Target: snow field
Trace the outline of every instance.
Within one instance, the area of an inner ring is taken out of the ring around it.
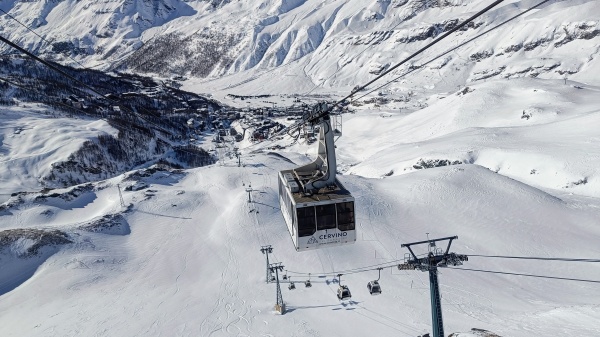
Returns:
[[[320,277],[316,274],[335,272],[402,259],[405,252],[399,244],[423,239],[425,231],[436,237],[460,235],[452,250],[459,253],[578,257],[598,256],[597,244],[587,238],[597,236],[598,202],[590,198],[587,205],[566,196],[556,197],[476,165],[462,165],[430,169],[376,180],[353,176],[341,177],[357,200],[357,224],[360,239],[357,244],[303,253],[295,252],[278,208],[276,172],[291,164],[271,156],[256,154],[246,157],[246,168],[215,166],[191,170],[181,181],[172,185],[149,179],[154,196],[148,199],[145,191],[124,192],[125,203],[134,202],[134,209],[125,215],[131,227],[131,235],[120,236],[74,231],[72,237],[76,240],[43,263],[32,277],[12,291],[3,295],[1,335],[85,334],[144,335],[174,332],[179,335],[330,335],[368,335],[374,331],[383,336],[400,335],[412,336],[428,331],[430,322],[427,274],[389,269],[382,271],[383,295],[374,298],[366,291],[366,282],[377,277],[377,271],[342,276],[342,280],[353,292],[352,302],[340,303],[335,296],[336,285],[332,276]],[[563,331],[567,334],[589,335],[600,328],[591,293],[597,285],[562,281],[542,280],[442,269],[440,279],[447,331],[467,331],[473,326],[512,336],[527,336],[532,331]],[[472,257],[464,267],[594,279],[600,278],[600,269],[574,264],[517,262]],[[258,248],[269,243],[275,248],[270,262],[282,262],[298,288],[290,292],[283,283],[283,295],[289,310],[284,316],[274,315],[275,285],[264,283],[265,261]],[[588,324],[564,326],[551,317],[558,315],[564,320],[577,313],[589,316]],[[101,204],[117,191],[105,188],[91,204]],[[306,276],[297,276],[291,272],[312,272],[313,288],[302,286]],[[244,184],[252,183],[254,203],[248,204]]]
[[[69,155],[77,150],[85,141],[96,137],[100,134],[115,134],[116,130],[108,125],[105,121],[97,120],[85,120],[62,117],[54,118],[49,118],[47,109],[26,103],[23,107],[0,107],[0,201],[5,202],[11,193],[18,191],[31,191],[39,190],[39,179],[49,173],[52,163],[66,161]]]

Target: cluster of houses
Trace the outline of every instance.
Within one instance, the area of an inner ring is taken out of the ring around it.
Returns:
[[[284,125],[276,121],[275,118],[299,119],[310,110],[310,106],[306,104],[296,104],[290,107],[268,107],[244,108],[222,107],[211,101],[202,98],[176,97],[170,94],[170,102],[164,102],[165,88],[158,86],[143,88],[142,92],[128,92],[117,95],[113,94],[106,95],[106,99],[93,97],[92,96],[84,98],[73,95],[62,98],[62,103],[71,106],[76,109],[88,111],[105,118],[124,114],[123,108],[113,102],[126,102],[132,99],[144,99],[147,104],[154,104],[154,111],[158,111],[161,116],[187,121],[186,129],[188,134],[181,137],[188,137],[190,143],[194,143],[205,132],[209,133],[214,136],[213,141],[219,143],[229,136],[234,140],[239,142],[248,136],[250,141],[262,141],[271,137],[284,129]],[[301,135],[309,142],[314,141],[317,130],[311,128],[304,131]],[[237,130],[232,125],[237,120]],[[300,103],[298,99],[295,103]]]

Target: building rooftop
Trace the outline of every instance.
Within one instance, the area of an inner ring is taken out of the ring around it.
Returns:
[[[353,198],[350,192],[341,184],[336,177],[334,188],[324,188],[320,189],[317,193],[310,195],[306,195],[302,192],[298,192],[292,193],[292,195],[296,204],[311,203],[316,203],[316,202],[333,200],[348,199]],[[286,173],[291,173],[294,178],[296,183],[300,186],[300,184],[296,176],[291,169],[289,170],[282,170],[281,173],[283,177]]]

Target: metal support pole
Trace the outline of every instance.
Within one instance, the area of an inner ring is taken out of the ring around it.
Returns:
[[[276,301],[275,310],[281,314],[285,314],[285,304],[283,301],[281,289],[278,275],[278,271],[282,271],[284,267],[279,263],[270,266],[270,268],[273,273],[274,270],[276,277]]]
[[[122,207],[125,207],[124,199],[123,199],[120,187],[120,184],[117,184],[120,200],[120,203]]]
[[[251,194],[252,190],[251,184],[248,184],[250,185],[246,188],[246,192],[248,193],[248,203],[251,203],[252,202],[251,198]]]
[[[438,280],[436,267],[431,267],[429,270],[430,294],[431,302],[432,324],[433,332],[433,337],[444,337],[444,333],[442,313],[441,303]]]
[[[266,272],[266,281],[267,285],[269,283],[271,279],[271,275],[272,275],[269,268],[269,260],[268,251],[266,254],[266,267],[267,265]]]
[[[430,292],[432,323],[433,337],[444,337],[444,333],[440,292],[439,288],[437,272],[439,267],[446,267],[450,265],[454,266],[461,265],[463,261],[468,261],[467,255],[460,255],[449,252],[452,241],[459,238],[456,236],[429,240],[416,242],[401,245],[409,250],[411,257],[403,264],[398,265],[398,270],[420,270],[429,272]],[[412,245],[428,244],[430,250],[427,257],[419,258],[411,248]],[[449,241],[444,252],[440,249],[431,249],[438,241]]]
[[[269,253],[272,253],[273,250],[271,246],[269,245],[267,246],[262,246],[261,248],[261,252],[266,255],[266,283],[268,284],[270,281],[272,277],[272,272],[271,267],[269,261]]]

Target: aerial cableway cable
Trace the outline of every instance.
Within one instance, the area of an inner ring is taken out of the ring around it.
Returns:
[[[365,48],[353,56],[350,61],[344,64],[340,67],[332,74],[323,80],[322,79],[321,84],[315,85],[311,90],[303,95],[308,95],[320,86],[324,84],[328,80],[334,76],[348,64],[350,63],[368,49],[374,46],[374,44],[366,44]],[[421,3],[422,4],[411,13],[411,14],[415,16],[424,8],[431,4],[439,2],[436,0],[429,0]],[[404,20],[400,20],[397,24],[390,28],[385,30],[392,31],[396,28],[401,24],[405,22]],[[362,7],[355,15],[356,15],[362,11]]]
[[[170,131],[166,130],[159,125],[146,118],[118,101],[106,96],[94,88],[73,76],[69,74],[55,65],[39,57],[0,35],[0,41],[5,43],[30,57],[62,75],[72,80],[76,83],[89,90],[93,93],[106,100],[109,102],[121,107],[127,112],[131,113],[134,116],[152,125],[155,129],[165,133],[170,133]],[[147,111],[151,115],[156,117],[158,114]]]
[[[0,35],[0,41],[4,42],[13,48],[18,50],[23,53],[48,67],[64,76],[72,80],[86,88],[90,90],[94,93],[102,97],[105,97],[109,101],[113,103],[118,104],[118,102],[114,101],[98,91],[80,80],[69,74],[63,70],[49,62],[39,57]]]
[[[365,90],[370,85],[396,69],[407,62],[447,37],[451,34],[461,29],[474,20],[505,0],[497,0],[461,23],[418,50],[403,60],[382,73],[367,83],[355,89],[347,96],[336,102],[320,113],[310,117],[310,120],[304,121],[300,124],[291,126],[288,130],[292,130],[295,128],[299,127],[307,122],[312,122],[329,115],[333,108],[343,103],[347,102],[347,100],[351,98],[358,92]]]
[[[413,72],[420,69],[443,56],[444,56],[479,38],[504,25],[540,6],[553,0],[545,0],[516,15],[493,27],[460,44],[440,54],[426,62],[420,65],[409,70],[395,78],[375,88],[370,90],[366,93],[354,99],[360,99],[388,85]]]
[[[30,57],[39,62],[45,65],[51,69],[72,80],[76,83],[89,90],[100,97],[101,97],[114,104],[123,107],[127,111],[133,113],[135,116],[147,121],[151,124],[155,124],[142,117],[134,111],[124,106],[119,102],[112,99],[106,96],[94,88],[61,69],[57,66],[39,57],[0,35],[0,41],[5,43]]]
[[[45,65],[51,69],[68,78],[102,98],[103,98],[109,102],[121,107],[127,112],[153,126],[155,130],[169,134],[170,132],[162,127],[121,103],[106,96],[94,88],[66,72],[55,65],[39,57],[0,35],[0,41],[5,43],[37,61]],[[179,151],[196,154],[183,149]],[[147,112],[151,115],[156,116],[156,113]]]
[[[478,17],[485,13],[505,0],[496,0],[495,2],[489,5],[474,15],[464,21],[460,24],[453,28],[415,52],[403,60],[382,73],[367,83],[361,86],[355,90],[350,94],[339,101],[335,104],[339,104],[354,96],[356,92],[364,90],[367,87],[391,72],[431,47],[447,37],[451,34],[461,29]]]
[[[18,24],[22,26],[31,32],[45,42],[49,44],[51,44],[51,42],[46,39],[42,36],[40,35],[31,28],[24,24],[14,17],[7,12],[3,10],[0,7],[0,11],[4,13],[7,16],[18,23]],[[89,69],[89,68],[85,66],[78,61],[72,58],[71,56],[67,55],[67,57],[71,59],[73,61],[78,64],[83,68],[85,69]]]

